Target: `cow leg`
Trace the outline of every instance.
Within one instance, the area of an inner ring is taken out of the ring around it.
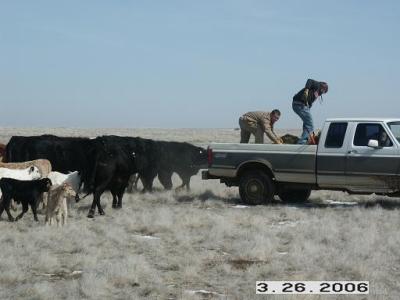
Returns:
[[[180,176],[182,181],[182,184],[176,189],[177,191],[181,190],[186,186],[187,191],[190,191],[190,180],[191,176]]]
[[[75,201],[76,203],[80,201],[79,192],[81,191],[83,183],[82,179],[81,179],[78,187],[78,191],[76,193],[75,197]]]
[[[10,204],[10,207],[13,211],[17,211],[17,208],[16,203],[13,199]]]
[[[118,201],[117,208],[122,208],[122,200],[124,192],[124,191],[122,188],[118,193]]]
[[[137,188],[137,183],[139,178],[138,174],[133,174],[135,175],[131,175],[128,181],[127,192],[129,193],[133,193],[134,189],[136,192]]]
[[[138,174],[137,173],[134,184],[135,190],[137,190],[138,182],[140,178],[140,175]]]
[[[173,186],[171,176],[172,178],[172,172],[170,171],[161,171],[158,173],[158,177],[160,182],[164,187],[165,189],[170,190],[171,190]]]
[[[37,215],[37,204],[35,202],[31,202],[30,205],[34,216],[34,220],[37,222],[39,221]]]
[[[182,184],[178,187],[174,190],[176,191],[180,191],[184,188],[186,184],[185,180],[181,178],[182,182]]]
[[[107,184],[108,186],[108,181],[103,184],[103,185],[96,187],[94,192],[93,195],[93,201],[89,212],[87,216],[89,218],[94,218],[95,211],[96,207],[97,206],[99,214],[102,215],[106,214],[105,213],[101,206],[100,201],[101,196],[106,189]]]
[[[133,187],[134,179],[135,175],[132,175],[128,181],[127,189],[126,187],[128,193],[132,193],[133,191]]]
[[[99,197],[96,204],[97,204],[97,208],[98,208],[99,215],[105,215],[105,213],[102,207],[101,208],[100,198],[101,197]]]
[[[77,204],[80,200],[79,193],[81,191],[83,183],[82,178],[79,184],[78,189],[75,196],[75,201]]]
[[[66,224],[66,218],[67,218],[65,214],[65,212],[62,213],[61,226],[65,226]]]
[[[57,213],[56,217],[57,227],[59,227],[63,224],[61,224],[62,220],[62,208],[60,207]]]
[[[14,221],[14,217],[11,215],[10,210],[9,211],[11,199],[10,199],[6,198],[8,199],[3,199],[3,200],[0,205],[0,217],[5,209],[8,216],[9,221],[12,222]]]
[[[93,199],[91,207],[87,216],[89,218],[94,218],[95,211],[97,200],[96,202],[97,196],[99,199],[101,195],[102,194],[97,191],[93,194]]]
[[[112,194],[113,200],[112,204],[112,208],[117,208],[117,196],[115,192],[113,190]]]
[[[156,176],[156,175],[152,176],[140,176],[140,178],[143,184],[143,188],[142,193],[147,192],[145,191],[152,192],[153,185],[153,181]]]
[[[10,202],[10,207],[13,211],[17,211],[16,201],[13,199],[11,199]]]
[[[185,184],[186,184],[186,187],[187,191],[190,191],[190,177],[188,177]]]
[[[68,213],[68,209],[66,199],[65,199],[63,203],[63,225],[66,225],[67,223]]]
[[[42,211],[45,211],[47,205],[48,199],[48,194],[50,193],[44,192],[46,193],[42,193],[42,194],[39,198],[38,204],[40,204],[41,201],[42,203]]]
[[[180,191],[184,188],[185,184],[183,183],[174,190],[176,191]]]
[[[0,218],[1,216],[4,211],[4,209],[5,209],[3,196],[1,197],[0,208]]]
[[[22,204],[22,209],[23,209],[21,213],[15,218],[15,221],[17,221],[22,218],[24,214],[28,211],[29,206],[27,202],[25,201],[23,201]],[[7,208],[6,209],[7,211]]]
[[[104,189],[99,190],[98,188],[94,193],[93,196],[93,201],[91,207],[91,208],[87,217],[90,218],[94,218],[95,210],[96,206],[97,206],[99,214],[102,215],[106,214],[105,213],[101,206],[100,201],[101,196],[104,191]]]
[[[15,202],[12,198],[10,201],[10,206],[13,211],[16,211],[17,209],[17,208],[14,203]],[[0,202],[3,203],[3,194],[0,199]],[[4,208],[3,209],[4,211]]]

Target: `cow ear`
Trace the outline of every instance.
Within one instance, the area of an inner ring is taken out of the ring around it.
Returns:
[[[136,153],[134,152],[132,152],[133,157],[136,157]]]
[[[29,170],[29,174],[30,173],[34,172],[34,166],[31,166]]]

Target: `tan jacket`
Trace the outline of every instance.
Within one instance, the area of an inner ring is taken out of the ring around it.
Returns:
[[[248,112],[243,115],[243,118],[250,121],[254,122],[261,126],[264,131],[269,138],[275,143],[280,143],[280,138],[275,134],[273,130],[273,126],[271,122],[271,114],[270,112],[258,111],[254,111],[252,112]]]

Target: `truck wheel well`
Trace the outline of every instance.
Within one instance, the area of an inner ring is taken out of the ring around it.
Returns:
[[[260,170],[266,173],[272,179],[274,179],[274,175],[273,174],[269,167],[268,168],[265,164],[257,162],[252,162],[250,163],[246,163],[245,165],[241,166],[237,173],[237,178],[240,178],[246,171],[253,170]]]

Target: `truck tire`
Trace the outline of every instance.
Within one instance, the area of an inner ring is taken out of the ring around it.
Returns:
[[[278,194],[279,197],[282,201],[287,202],[306,202],[309,198],[311,191],[310,189],[297,189],[289,188],[285,189],[284,187]]]
[[[239,187],[239,191],[242,201],[250,205],[254,205],[263,204],[270,202],[273,198],[275,193],[275,186],[272,180],[269,175],[262,171],[258,170],[254,170],[245,172],[240,178]]]

